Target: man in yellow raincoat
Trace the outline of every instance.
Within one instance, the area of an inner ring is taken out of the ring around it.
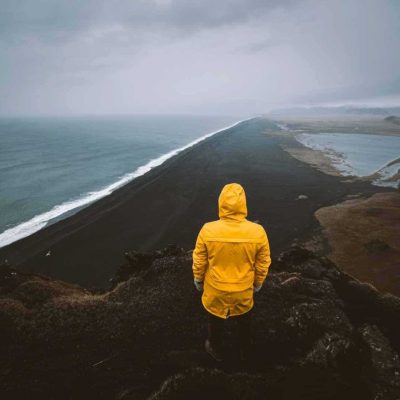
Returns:
[[[205,350],[217,361],[222,361],[221,350],[222,345],[221,338],[223,321],[229,317],[234,317],[237,321],[241,354],[241,358],[245,358],[249,349],[250,339],[250,311],[254,305],[253,294],[260,290],[266,277],[271,263],[269,243],[266,232],[261,225],[246,220],[247,213],[246,198],[243,187],[235,182],[224,186],[219,197],[219,220],[207,223],[200,230],[193,255],[193,265],[194,283],[198,291],[203,291],[202,304],[209,314],[208,335],[205,345]]]

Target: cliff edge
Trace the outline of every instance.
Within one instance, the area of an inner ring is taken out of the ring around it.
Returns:
[[[200,302],[200,295],[192,285],[191,253],[171,245],[164,250],[150,254],[126,253],[127,263],[120,267],[109,291],[95,293],[70,284],[37,275],[22,273],[4,264],[0,269],[0,340],[2,359],[0,366],[0,390],[4,399],[25,398],[177,399],[217,398],[222,399],[400,399],[400,298],[379,292],[371,285],[362,283],[341,271],[330,261],[300,247],[294,247],[282,254],[272,266],[263,289],[256,296],[253,324],[253,355],[246,365],[239,363],[233,331],[233,318],[227,322],[225,363],[214,364],[202,350],[206,331],[206,316]]]

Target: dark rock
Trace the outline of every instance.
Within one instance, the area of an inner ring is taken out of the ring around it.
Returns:
[[[314,253],[304,248],[297,246],[293,246],[290,250],[283,252],[278,258],[277,263],[282,269],[285,266],[296,266],[301,264],[311,259],[315,258]],[[278,265],[274,265],[275,268]]]
[[[180,247],[175,244],[169,244],[163,249],[161,254],[162,254],[163,257],[174,256],[181,256],[185,254],[186,253],[184,249]]]
[[[370,379],[367,380],[367,385],[369,385],[373,394],[374,399],[386,399],[394,400],[400,398],[400,360],[398,355],[391,346],[388,340],[376,326],[372,325],[364,325],[359,330],[363,341],[366,346],[366,350],[367,354],[366,358],[369,362],[369,371]]]
[[[298,341],[302,341],[305,343],[316,340],[326,332],[334,332],[343,335],[349,335],[352,329],[350,323],[344,313],[333,304],[331,304],[324,302],[317,302],[313,303],[301,303],[292,307],[289,313],[289,316],[286,321],[288,330],[293,330],[293,337],[298,336]]]
[[[282,286],[288,287],[292,289],[296,287],[298,287],[301,282],[299,277],[297,276],[292,276],[282,282],[281,283]]]
[[[328,279],[330,280],[339,279],[340,275],[340,272],[332,262],[324,258],[317,257],[313,252],[295,245],[289,250],[283,253],[274,264],[274,269],[278,270],[298,272],[302,274],[303,276],[315,279]]]
[[[149,267],[154,259],[159,255],[156,254],[140,253],[134,250],[126,252],[124,255],[128,262],[127,264],[124,264],[119,267],[116,272],[114,278],[111,279],[111,290],[117,286],[121,282],[125,282],[134,275],[139,273],[141,270]]]
[[[176,246],[170,246],[162,251],[150,254],[127,252],[127,262],[117,273],[113,289],[105,293],[91,293],[76,286],[36,275],[22,274],[7,266],[0,268],[0,349],[2,356],[0,367],[0,391],[6,394],[1,398],[94,398],[144,399],[152,395],[153,399],[205,398],[232,399],[371,399],[395,399],[398,388],[398,353],[400,349],[400,299],[391,295],[383,295],[372,286],[358,281],[338,270],[335,265],[307,250],[295,247],[283,254],[272,266],[262,290],[256,294],[252,325],[253,349],[249,364],[239,363],[235,318],[228,318],[225,327],[225,360],[216,371],[213,363],[203,351],[207,317],[201,305],[201,295],[193,287],[191,254]]]
[[[341,336],[336,333],[332,333],[326,332],[323,337],[316,342],[311,350],[306,356],[304,362],[305,364],[310,363],[325,368],[337,368],[349,355],[352,344],[351,336]]]
[[[18,286],[22,283],[34,277],[33,275],[21,272],[20,272],[12,267],[6,262],[0,265],[0,295],[5,295],[11,292]]]
[[[149,398],[149,400],[184,400],[188,399],[199,400],[209,399],[234,400],[249,399],[247,400],[264,398],[268,396],[268,390],[267,386],[262,378],[246,374],[246,373],[230,375],[215,369],[209,370],[197,368],[173,376],[165,381],[160,389]]]

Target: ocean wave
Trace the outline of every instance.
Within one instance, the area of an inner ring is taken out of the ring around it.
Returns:
[[[216,134],[232,128],[245,121],[255,118],[251,117],[246,119],[238,121],[231,125],[222,128],[207,134],[193,141],[186,145],[171,151],[151,160],[145,164],[139,167],[134,171],[124,175],[117,181],[97,191],[88,192],[80,198],[71,200],[55,206],[51,210],[35,216],[31,219],[6,230],[0,234],[0,248],[32,234],[45,227],[50,221],[63,215],[75,209],[78,209],[104,197],[110,194],[117,189],[136,178],[141,176],[148,172],[152,169],[162,164],[172,157],[183,151]]]

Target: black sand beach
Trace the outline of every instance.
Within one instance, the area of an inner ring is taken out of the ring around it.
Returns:
[[[124,259],[124,252],[133,249],[145,251],[161,248],[167,244],[174,243],[187,249],[192,249],[198,232],[204,222],[217,219],[217,199],[223,184],[237,182],[243,185],[246,190],[250,220],[258,220],[266,229],[270,238],[272,253],[276,255],[292,243],[295,238],[301,239],[309,235],[318,224],[313,214],[318,208],[339,202],[348,194],[376,192],[380,190],[365,183],[345,183],[342,178],[326,175],[295,159],[281,149],[280,144],[293,139],[267,133],[279,130],[274,123],[263,118],[253,118],[225,131],[219,133],[172,158],[160,166],[72,216],[25,238],[0,249],[0,260],[7,259],[9,263],[23,270],[41,273],[89,287],[96,286],[109,287],[109,280]],[[306,195],[308,199],[298,200],[298,195]]]

